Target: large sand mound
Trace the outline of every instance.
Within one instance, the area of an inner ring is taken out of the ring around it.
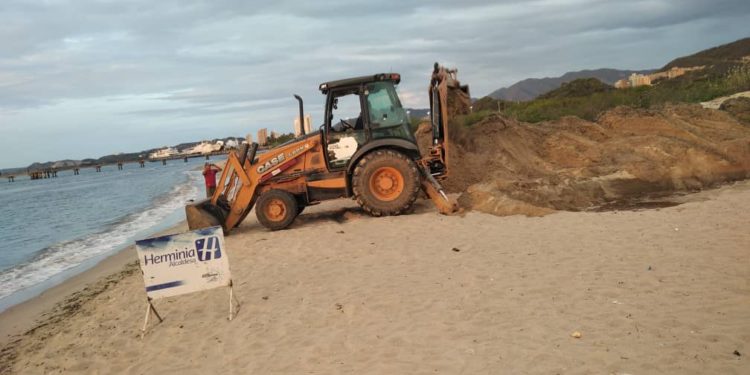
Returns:
[[[535,124],[522,123],[495,115],[469,128],[452,127],[453,144],[449,178],[443,183],[450,192],[462,192],[459,202],[463,207],[499,215],[523,214],[537,216],[560,210],[578,211],[647,196],[667,194],[677,191],[692,191],[721,183],[750,177],[750,128],[723,112],[703,109],[699,106],[677,105],[654,111],[639,110],[623,107],[604,113],[595,123],[568,116],[558,121]],[[422,129],[419,136],[428,136]]]

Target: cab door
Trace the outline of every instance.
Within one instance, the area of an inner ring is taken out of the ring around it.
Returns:
[[[348,165],[352,157],[361,146],[367,143],[369,136],[367,121],[367,114],[364,100],[363,87],[358,87],[341,89],[329,92],[326,107],[325,136],[326,155],[329,171],[344,170]]]

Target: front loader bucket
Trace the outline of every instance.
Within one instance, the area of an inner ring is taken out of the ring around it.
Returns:
[[[186,205],[185,209],[189,230],[194,230],[216,226],[220,226],[224,227],[227,214],[225,210],[211,203],[210,198],[196,203]]]

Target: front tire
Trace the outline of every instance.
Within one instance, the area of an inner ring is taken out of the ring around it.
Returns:
[[[284,229],[291,225],[299,212],[297,201],[293,195],[283,190],[269,190],[260,195],[255,207],[257,220],[265,227],[273,231]]]
[[[420,189],[419,173],[415,162],[409,157],[399,152],[387,149],[373,151],[360,159],[352,174],[352,186],[355,199],[365,211],[374,216],[381,216],[398,215],[408,211],[416,200]]]

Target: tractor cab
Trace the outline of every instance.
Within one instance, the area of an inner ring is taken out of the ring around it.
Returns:
[[[326,95],[325,119],[322,129],[322,137],[326,150],[327,163],[330,170],[346,169],[358,153],[374,142],[385,143],[399,140],[416,146],[416,140],[410,128],[408,118],[398,97],[395,86],[400,82],[400,74],[390,73],[365,76],[323,83],[320,87],[321,92]]]

